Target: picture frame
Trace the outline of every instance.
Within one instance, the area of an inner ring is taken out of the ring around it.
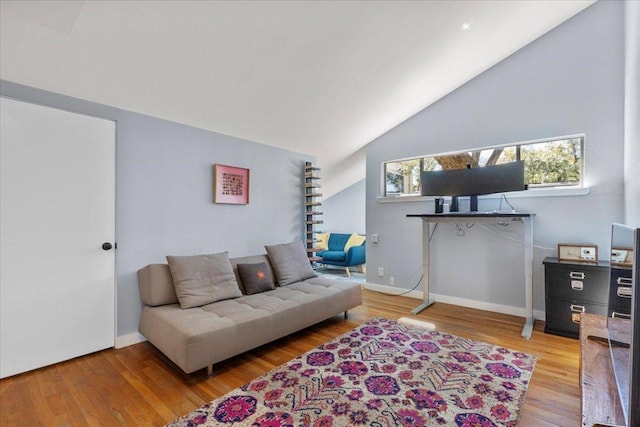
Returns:
[[[597,245],[589,244],[558,244],[557,254],[558,252],[558,260],[563,261],[570,261],[589,262],[598,263],[598,249]]]
[[[249,169],[221,164],[214,164],[214,203],[219,204],[243,204],[245,205],[249,203],[249,185],[250,173]]]

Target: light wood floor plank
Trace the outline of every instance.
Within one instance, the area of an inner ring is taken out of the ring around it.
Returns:
[[[159,426],[178,417],[319,345],[342,334],[376,316],[394,319],[408,317],[431,323],[439,330],[535,355],[538,359],[526,399],[521,426],[571,426],[580,424],[579,359],[579,341],[543,333],[543,322],[537,322],[530,340],[521,338],[523,318],[437,303],[413,317],[409,311],[419,303],[415,299],[385,295],[364,290],[364,304],[351,311],[348,319],[338,316],[274,342],[215,365],[213,377],[207,377],[205,369],[187,376],[150,344],[145,342],[121,349],[110,349],[23,374],[0,380],[0,426]]]

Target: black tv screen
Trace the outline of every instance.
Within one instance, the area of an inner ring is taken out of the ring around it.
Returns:
[[[525,190],[524,173],[524,161],[517,161],[498,165],[454,170],[426,171],[421,172],[421,195],[426,196],[469,196]]]

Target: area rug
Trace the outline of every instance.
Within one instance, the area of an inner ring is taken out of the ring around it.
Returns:
[[[438,425],[467,426],[517,426],[520,417],[528,384],[536,361],[534,356],[397,321],[376,318],[329,342],[308,352],[180,418],[167,426],[214,426],[229,425],[267,427],[303,426],[308,427],[351,426],[414,426]]]

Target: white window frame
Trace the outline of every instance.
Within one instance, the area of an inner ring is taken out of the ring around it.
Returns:
[[[384,161],[380,163],[380,184],[378,202],[384,202],[418,201],[433,200],[432,196],[422,196],[418,194],[386,195],[386,163],[400,162],[428,157],[445,156],[466,152],[472,152],[500,148],[521,146],[549,142],[580,138],[582,139],[581,148],[580,183],[568,185],[550,185],[532,186],[525,191],[508,193],[510,198],[531,197],[563,196],[582,195],[588,194],[590,190],[585,183],[585,167],[586,163],[585,158],[585,150],[586,134],[582,133],[517,142],[444,152],[396,159]],[[498,194],[480,196],[483,198],[494,198],[501,197],[502,192]]]

